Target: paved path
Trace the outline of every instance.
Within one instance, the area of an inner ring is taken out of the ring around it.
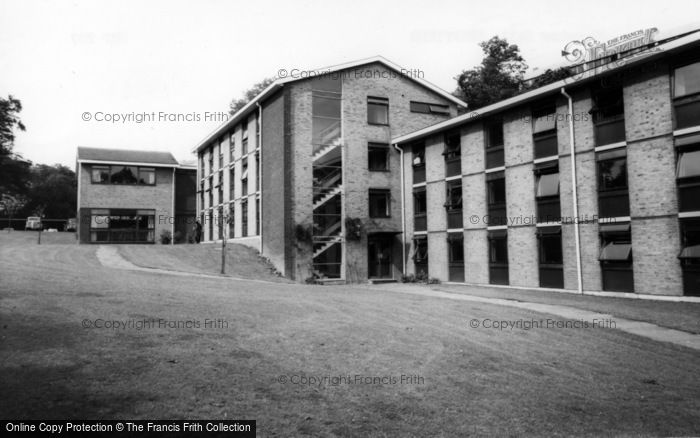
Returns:
[[[206,274],[171,270],[155,268],[148,268],[135,265],[120,255],[116,247],[107,245],[100,245],[96,252],[97,259],[104,267],[116,269],[120,269],[144,272],[155,274],[160,274],[182,276],[221,279],[272,284],[284,284],[265,280],[243,278],[224,275]]]
[[[614,329],[662,342],[666,342],[694,349],[700,351],[700,335],[662,327],[649,323],[636,321],[615,317],[611,315],[558,305],[525,302],[505,299],[491,298],[438,291],[429,289],[423,286],[399,284],[395,283],[369,286],[365,284],[357,287],[365,289],[379,289],[399,293],[418,295],[437,298],[484,303],[507,306],[553,315],[570,320],[582,320],[590,322],[594,320],[613,320],[615,324]],[[109,268],[130,270],[158,274],[174,275],[236,280],[254,282],[280,284],[267,281],[206,274],[193,273],[152,268],[146,268],[135,265],[122,257],[114,246],[100,245],[97,250],[97,257],[102,265]]]
[[[615,324],[613,328],[628,333],[652,339],[658,341],[672,343],[700,351],[700,335],[662,327],[654,324],[621,318],[606,314],[584,310],[566,306],[524,302],[506,299],[482,297],[478,296],[459,294],[433,290],[420,286],[400,284],[385,284],[378,287],[384,290],[401,293],[456,300],[508,306],[557,316],[570,320],[584,320],[590,323],[594,320],[613,320]]]

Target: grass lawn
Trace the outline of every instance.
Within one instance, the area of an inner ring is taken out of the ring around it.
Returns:
[[[123,257],[138,266],[197,273],[216,274],[221,273],[221,245],[211,244],[186,244],[181,245],[118,245],[118,251]],[[274,267],[258,255],[257,251],[239,244],[228,244],[226,256],[226,275],[240,278],[261,279],[289,283],[289,281],[275,273]]]
[[[470,330],[470,318],[540,318],[539,314],[511,308],[394,293],[376,288],[259,283],[215,278],[193,278],[109,269],[98,264],[93,245],[27,245],[0,235],[0,417],[15,419],[149,419],[220,418],[257,419],[259,436],[445,436],[522,435],[537,436],[666,435],[700,435],[700,352],[610,330]],[[198,321],[224,319],[229,326],[216,328],[83,328],[99,319],[119,321]],[[315,376],[322,384],[300,384]]]

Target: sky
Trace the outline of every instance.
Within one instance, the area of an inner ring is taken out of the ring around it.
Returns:
[[[531,69],[566,65],[560,52],[568,42],[591,36],[601,41],[640,29],[655,27],[664,32],[691,25],[700,15],[700,2],[694,1],[505,1],[492,2],[403,0],[303,1],[239,1],[205,0],[196,1],[0,0],[0,96],[12,95],[23,103],[21,117],[27,132],[17,132],[15,151],[36,163],[74,165],[77,146],[169,151],[179,160],[193,160],[192,148],[223,122],[230,101],[263,78],[277,75],[278,70],[312,69],[380,55],[408,69],[419,69],[427,80],[450,92],[456,88],[455,75],[480,63],[483,55],[478,43],[497,35],[517,44]],[[154,114],[156,119],[137,122],[139,114]],[[131,120],[115,120],[112,114],[131,116]]]

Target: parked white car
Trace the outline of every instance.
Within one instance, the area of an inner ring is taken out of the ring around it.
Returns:
[[[25,230],[41,230],[42,228],[42,222],[40,217],[36,216],[30,216],[32,217],[28,217],[25,226]]]

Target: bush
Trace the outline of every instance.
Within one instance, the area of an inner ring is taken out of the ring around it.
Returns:
[[[163,230],[160,235],[160,243],[163,244],[170,244],[172,240],[172,233],[168,230]]]
[[[401,276],[401,283],[414,283],[435,284],[440,284],[440,280],[433,277],[429,277],[427,273],[422,271],[417,274],[409,274]]]

